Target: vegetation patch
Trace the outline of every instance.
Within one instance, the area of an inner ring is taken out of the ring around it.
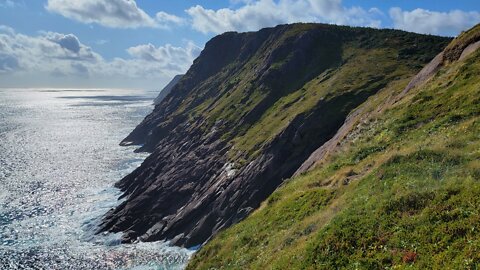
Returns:
[[[480,52],[476,52],[464,61],[448,64],[428,83],[415,89],[374,119],[347,138],[332,156],[317,168],[287,181],[256,211],[243,221],[222,232],[196,254],[189,265],[190,269],[441,269],[477,269],[480,262],[480,131],[480,81],[478,76],[464,76],[464,74],[480,74]],[[389,99],[387,93],[399,90],[394,86],[390,86],[373,97],[381,100],[368,103],[376,106]],[[353,174],[359,176],[347,185],[323,185],[330,179],[347,177]],[[265,124],[282,119],[281,113],[273,110],[265,116]],[[292,96],[288,100],[299,100],[297,96],[310,91],[308,87]],[[280,99],[276,108],[281,108],[289,101]],[[377,107],[364,109],[373,112]],[[401,56],[413,52],[402,51]]]

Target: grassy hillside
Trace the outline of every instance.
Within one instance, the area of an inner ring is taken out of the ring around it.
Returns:
[[[209,124],[203,127],[208,130],[218,121],[222,121],[223,139],[232,143],[234,147],[229,153],[231,161],[238,163],[244,159],[251,161],[279,134],[299,115],[308,115],[316,108],[338,97],[351,93],[350,102],[354,107],[363,102],[365,98],[379,90],[392,81],[411,76],[425,63],[431,59],[448,40],[432,36],[421,36],[394,30],[377,30],[365,28],[337,27],[308,24],[297,24],[289,27],[272,41],[259,48],[253,57],[246,62],[241,70],[229,75],[229,79],[218,87],[216,97],[211,97],[200,103],[199,96],[192,97],[196,106],[190,116],[194,118],[207,119]],[[342,104],[338,104],[337,111],[329,111],[333,117],[343,118],[352,108],[346,109]],[[259,76],[259,69],[266,69],[265,74]],[[323,32],[320,36],[315,32]]]
[[[202,244],[223,229],[242,220],[259,207],[272,192],[296,171],[312,153],[334,135],[350,112],[382,89],[398,86],[415,74],[450,42],[449,38],[418,34],[395,30],[340,26],[321,24],[292,24],[263,29],[257,32],[239,33],[225,33],[210,40],[189,70],[155,109],[123,142],[123,144],[142,144],[141,149],[153,152],[137,169],[116,184],[123,192],[124,201],[116,208],[108,212],[100,227],[100,231],[123,232],[123,242],[169,240],[176,245],[190,247]]]
[[[480,136],[480,50],[461,61],[452,61],[441,68],[430,81],[413,89],[399,101],[379,112],[376,110],[400,93],[410,80],[405,79],[389,85],[362,105],[365,116],[328,159],[314,169],[295,178],[288,180],[279,188],[248,218],[220,233],[197,253],[189,264],[189,269],[434,269],[476,269],[480,263]],[[271,133],[269,125],[275,117],[267,113],[263,116],[265,129],[258,129],[259,132]],[[238,139],[238,144],[248,149],[250,141]],[[281,101],[287,104],[289,99],[296,99],[293,95]],[[465,36],[453,41],[461,43]],[[304,92],[309,93],[308,83]],[[466,34],[474,35],[475,30]]]

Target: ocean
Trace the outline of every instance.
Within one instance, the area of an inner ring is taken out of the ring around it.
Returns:
[[[0,269],[183,269],[193,251],[171,246],[164,242],[121,244],[119,234],[94,234],[103,214],[118,204],[119,191],[113,187],[114,183],[140,165],[147,154],[132,152],[136,147],[120,147],[119,143],[152,109],[152,101],[157,93],[143,91],[100,89],[96,90],[54,89],[0,89]]]

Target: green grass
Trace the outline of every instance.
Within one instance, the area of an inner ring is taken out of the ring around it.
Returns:
[[[446,66],[428,83],[413,90],[399,102],[378,114],[372,114],[368,120],[359,125],[328,160],[311,171],[284,183],[251,216],[219,234],[199,251],[190,262],[189,269],[477,269],[480,264],[480,119],[480,51],[463,61]],[[368,100],[363,106],[369,106],[365,112],[372,112],[390,96],[402,89],[406,82],[391,85]],[[265,125],[276,120],[281,125],[283,117],[272,112],[265,115]],[[277,107],[299,98],[293,95],[280,101]],[[257,133],[264,130],[258,127]]]
[[[237,137],[233,140],[235,147],[235,152],[239,151],[246,154],[250,159],[254,158],[256,154],[261,153],[262,145],[268,144],[272,140],[283,130],[287,127],[294,118],[301,114],[307,113],[312,110],[322,101],[331,99],[336,96],[340,96],[350,92],[366,92],[380,88],[388,82],[411,73],[411,70],[407,69],[405,65],[398,65],[393,57],[395,51],[384,49],[372,49],[368,50],[357,48],[350,48],[345,50],[343,58],[349,60],[340,67],[333,69],[328,69],[299,89],[281,98],[271,106],[268,109],[256,123],[249,128],[245,134]],[[338,111],[343,107],[338,106],[338,110],[331,113],[339,115],[343,112]],[[386,76],[379,75],[379,70],[384,70]],[[372,65],[371,59],[375,59],[375,65]],[[349,102],[356,102],[353,98]]]
[[[309,114],[324,101],[338,101],[334,98],[347,94],[351,95],[352,104],[334,104],[339,109],[329,112],[340,119],[348,115],[348,110],[362,102],[365,94],[369,95],[394,80],[401,79],[412,75],[449,41],[445,38],[419,35],[400,31],[313,24],[296,24],[278,28],[260,42],[260,33],[240,33],[244,44],[260,44],[255,51],[245,53],[246,57],[237,57],[193,89],[183,99],[176,110],[168,116],[173,123],[175,118],[187,118],[191,124],[204,133],[208,133],[214,125],[222,134],[221,139],[234,147],[229,153],[230,161],[240,165],[252,160],[264,151],[266,146],[286,128],[295,117]],[[407,49],[414,46],[418,50],[412,51]],[[306,146],[298,146],[300,152]],[[222,59],[208,59],[214,61]]]

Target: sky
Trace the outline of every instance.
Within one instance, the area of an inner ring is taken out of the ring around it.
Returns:
[[[474,0],[356,0],[212,0],[204,1],[182,0],[0,0],[0,88],[114,88],[156,90],[162,88],[174,75],[185,73],[209,39],[226,31],[252,31],[285,23],[304,22],[317,22],[344,25],[399,29],[418,33],[454,36],[480,22],[480,0]]]

